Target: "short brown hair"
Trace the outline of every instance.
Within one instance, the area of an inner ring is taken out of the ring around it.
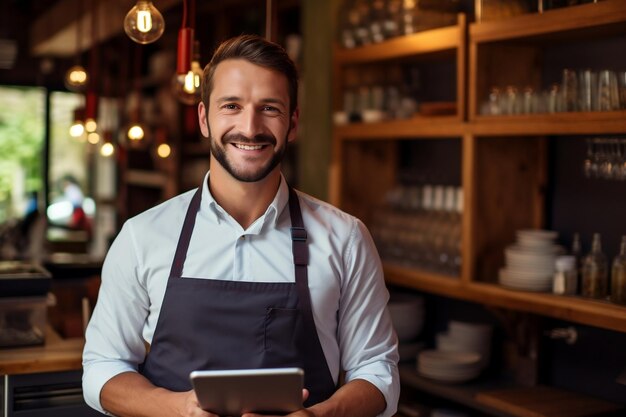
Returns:
[[[283,47],[256,35],[241,35],[225,41],[217,48],[211,60],[204,68],[201,92],[204,105],[209,108],[209,98],[213,88],[213,77],[218,64],[228,59],[243,59],[253,64],[277,71],[283,74],[287,77],[290,103],[289,108],[292,115],[297,105],[298,97],[298,73],[295,65],[289,57]]]

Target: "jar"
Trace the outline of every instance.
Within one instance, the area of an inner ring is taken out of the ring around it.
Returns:
[[[573,256],[558,256],[555,261],[555,267],[556,271],[554,275],[553,284],[553,291],[555,294],[566,295],[575,295],[577,292],[577,279],[576,258]]]

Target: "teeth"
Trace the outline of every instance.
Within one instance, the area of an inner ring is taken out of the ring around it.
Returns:
[[[237,144],[233,144],[238,148],[244,150],[259,150],[264,146],[260,145],[253,145]]]

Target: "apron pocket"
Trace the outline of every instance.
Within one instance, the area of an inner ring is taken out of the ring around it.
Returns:
[[[266,353],[270,353],[272,357],[284,360],[297,357],[297,341],[302,328],[300,311],[297,309],[268,307],[266,312],[264,338],[264,346]]]

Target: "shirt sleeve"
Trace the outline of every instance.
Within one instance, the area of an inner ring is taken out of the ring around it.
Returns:
[[[344,276],[340,303],[338,332],[342,362],[342,367],[346,372],[346,382],[356,379],[366,380],[378,388],[385,397],[387,407],[381,416],[386,417],[393,416],[397,409],[400,387],[397,363],[399,359],[397,349],[397,340],[387,308],[389,294],[385,285],[380,259],[371,236],[363,223],[359,220],[355,220],[344,258]]]
[[[138,364],[144,361],[145,347],[142,331],[149,309],[149,300],[147,292],[139,277],[139,267],[135,242],[131,224],[127,221],[111,246],[104,262],[102,270],[102,280],[97,302],[87,328],[85,336],[86,341],[83,353],[83,391],[86,403],[93,408],[101,412],[105,412],[100,403],[100,392],[105,383],[118,374],[129,371],[137,371]]]

